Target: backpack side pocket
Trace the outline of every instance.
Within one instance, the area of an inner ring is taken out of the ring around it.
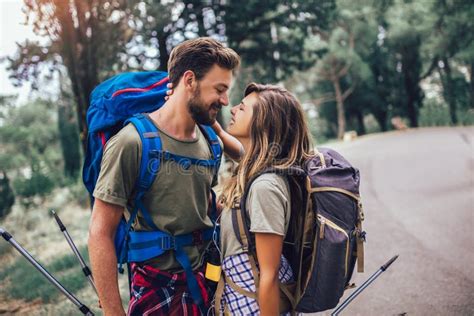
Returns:
[[[322,311],[333,308],[337,305],[344,292],[349,269],[350,243],[349,233],[332,221],[318,213],[315,223],[315,229],[316,233],[314,239],[315,246],[313,262],[310,268],[310,276],[300,301],[297,307],[297,311],[302,312],[315,312]]]

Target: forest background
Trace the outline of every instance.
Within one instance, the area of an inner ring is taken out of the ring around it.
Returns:
[[[67,207],[71,231],[87,232],[89,200],[81,181],[81,171],[87,132],[86,115],[91,91],[101,82],[114,75],[125,71],[166,70],[170,51],[184,40],[209,35],[237,51],[243,62],[231,94],[231,104],[237,104],[247,83],[251,81],[283,85],[298,96],[303,105],[316,145],[341,140],[348,136],[387,132],[396,129],[442,126],[472,125],[474,121],[474,84],[472,79],[474,63],[474,6],[471,1],[453,0],[358,0],[228,1],[102,0],[24,0],[22,7],[24,22],[35,34],[34,38],[18,42],[16,53],[0,58],[13,86],[29,86],[27,98],[7,93],[0,95],[0,222],[15,232],[33,231],[26,237],[26,245],[43,249],[36,254],[48,262],[47,266],[75,291],[86,291],[87,284],[80,271],[70,269],[74,258],[68,254],[67,246],[57,246],[54,254],[39,245],[60,243],[62,235],[50,236],[55,228],[48,213],[51,208],[61,211]],[[27,264],[14,257],[8,244],[0,243],[0,258],[11,268],[0,270],[0,296],[5,298],[5,310],[13,311],[26,301],[33,310],[49,304],[53,304],[59,295],[31,271]],[[225,125],[229,114],[225,109],[218,119]],[[77,241],[85,254],[85,235]],[[8,32],[9,25],[1,24],[2,32]],[[19,282],[11,282],[16,276],[21,277]]]

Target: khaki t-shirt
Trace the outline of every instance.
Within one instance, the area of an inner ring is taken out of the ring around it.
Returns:
[[[178,165],[173,161],[162,161],[155,180],[150,189],[143,198],[144,205],[152,217],[155,224],[159,229],[173,235],[187,234],[197,230],[207,229],[213,226],[207,214],[208,208],[209,194],[213,180],[214,172],[211,168],[193,165],[187,170]],[[135,192],[134,188],[139,172],[142,150],[142,144],[139,135],[133,124],[129,124],[108,141],[103,155],[100,174],[93,195],[100,200],[125,207],[125,214],[128,219],[133,208]],[[181,156],[202,159],[211,159],[212,154],[207,141],[198,126],[196,126],[196,139],[189,141],[177,140],[160,130],[162,149]],[[157,268],[171,272],[179,272],[183,270],[181,266],[176,259],[173,251],[167,251],[163,255],[145,262]],[[194,269],[201,267],[204,245],[198,247],[192,246],[183,248],[188,255]],[[133,226],[135,231],[151,230],[146,223],[140,211]]]
[[[291,212],[291,203],[288,182],[286,178],[280,175],[268,173],[260,176],[252,183],[247,199],[246,204],[250,220],[250,232],[255,233],[271,233],[285,236],[288,228]],[[244,252],[236,236],[232,226],[232,216],[230,210],[223,210],[220,221],[221,229],[221,247],[223,257],[239,254]]]

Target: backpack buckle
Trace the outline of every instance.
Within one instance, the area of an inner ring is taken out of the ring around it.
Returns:
[[[170,236],[163,236],[165,237],[161,237],[161,247],[163,250],[167,250],[174,249],[175,247],[175,241],[174,237]]]
[[[194,246],[198,246],[203,244],[203,235],[201,230],[197,230],[192,232],[192,238],[193,244]]]

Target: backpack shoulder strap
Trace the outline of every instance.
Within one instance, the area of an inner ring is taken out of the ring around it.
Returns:
[[[218,178],[218,173],[220,168],[220,164],[222,156],[222,148],[219,141],[217,134],[211,126],[198,124],[208,143],[213,157],[214,165],[214,179]],[[211,189],[211,198],[212,206],[211,219],[213,223],[216,221],[217,215],[216,200],[216,196],[215,192]]]
[[[232,209],[232,219],[233,227],[235,235],[240,243],[244,249],[254,250],[255,246],[254,240],[249,230],[250,224],[250,219],[248,215],[249,214],[247,210],[246,203],[251,186],[258,177],[264,174],[273,173],[289,177],[305,177],[306,175],[305,171],[299,167],[291,167],[287,169],[268,168],[257,174],[250,179],[246,185],[244,191],[242,198],[241,198],[239,207]],[[239,227],[241,221],[243,227]]]
[[[212,127],[207,125],[203,125],[199,124],[200,128],[207,140],[210,146],[211,151],[213,155],[214,160],[216,160],[220,161],[220,160],[222,156],[222,149],[217,135]]]
[[[162,145],[160,135],[158,130],[148,117],[142,114],[137,114],[126,121],[125,124],[132,123],[136,128],[142,143],[142,151],[139,174],[135,186],[136,190],[135,205],[136,210],[131,215],[129,222],[131,224],[134,220],[139,209],[140,209],[148,225],[153,229],[158,230],[147,210],[143,206],[142,199],[145,194],[151,187],[160,167],[160,159],[150,159],[150,152],[155,151],[161,151]]]

